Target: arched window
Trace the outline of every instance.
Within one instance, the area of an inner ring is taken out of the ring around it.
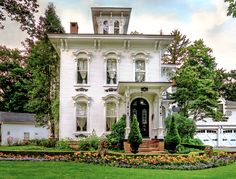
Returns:
[[[135,74],[135,82],[142,82],[146,81],[146,62],[147,64],[149,54],[144,52],[140,52],[132,54],[133,60],[135,65],[134,66],[135,70],[134,68]]]
[[[106,105],[106,131],[111,131],[112,125],[116,122],[117,118],[117,110],[116,103],[114,102],[107,102]]]
[[[90,53],[86,51],[82,50],[83,51],[77,51],[72,53],[77,57],[75,58],[76,62],[76,83],[79,84],[88,84],[89,74],[89,64],[91,56],[91,53]]]
[[[117,82],[117,60],[112,58],[108,58],[110,59],[107,59],[107,84],[116,84]]]
[[[76,105],[76,131],[87,131],[87,103],[85,102],[77,102]]]
[[[114,23],[114,34],[119,34],[119,21],[117,19]]]
[[[88,72],[88,60],[85,58],[79,58],[77,62],[77,83],[80,84],[87,84]]]
[[[103,53],[104,58],[105,62],[105,73],[106,79],[105,83],[108,85],[116,85],[118,80],[118,74],[119,76],[118,69],[119,64],[118,66],[118,64],[120,60],[120,53],[115,50],[110,50],[108,51]]]
[[[103,34],[108,34],[109,32],[109,25],[107,20],[106,19],[103,23]]]
[[[104,97],[103,96],[105,111],[105,115],[106,123],[105,125],[106,131],[111,131],[112,126],[117,120],[118,116],[118,112],[119,100],[122,99],[118,96],[113,94],[110,94],[108,95]]]
[[[88,121],[89,111],[90,97],[84,94],[79,94],[71,98],[74,100],[75,108],[75,123],[76,127],[75,127],[76,132],[86,132],[88,129]]]
[[[135,62],[135,81],[138,82],[144,82],[145,80],[145,61],[141,59],[137,60]]]

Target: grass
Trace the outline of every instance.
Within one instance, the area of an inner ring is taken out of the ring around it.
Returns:
[[[26,145],[24,146],[0,146],[0,151],[65,151],[65,150],[56,148],[48,148],[41,146]],[[68,151],[68,149],[66,150],[67,151]]]
[[[15,178],[66,178],[95,179],[130,179],[134,178],[137,179],[146,178],[150,179],[155,178],[159,178],[163,179],[166,178],[170,179],[179,178],[183,179],[186,178],[210,178],[219,179],[223,178],[226,179],[231,178],[235,178],[236,174],[236,163],[226,166],[210,169],[194,171],[167,170],[143,169],[134,169],[120,168],[87,164],[72,162],[46,162],[12,161],[0,161],[0,178],[14,179]]]

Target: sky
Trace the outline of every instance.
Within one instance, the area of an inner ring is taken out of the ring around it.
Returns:
[[[78,22],[79,26],[79,33],[93,33],[93,28],[91,12],[91,7],[128,7],[132,8],[128,31],[128,33],[135,30],[144,34],[159,34],[161,29],[164,35],[170,34],[170,32],[176,29],[180,30],[181,33],[187,35],[191,42],[202,38],[207,46],[213,49],[213,55],[216,59],[217,67],[229,70],[236,69],[236,19],[226,15],[227,4],[222,0],[38,0],[40,7],[37,17],[43,14],[49,2],[53,2],[56,8],[56,11],[61,20],[62,24],[68,34],[70,22]],[[26,33],[19,31],[19,25],[15,22],[9,20],[3,23],[6,25],[5,30],[0,30],[0,44],[5,45],[10,48],[22,48],[21,43],[26,36]]]

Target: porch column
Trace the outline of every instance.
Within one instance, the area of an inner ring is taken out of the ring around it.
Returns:
[[[128,91],[126,92],[125,93],[125,103],[126,117],[126,122],[125,135],[125,139],[128,139],[128,137],[130,130],[130,95]]]
[[[162,109],[161,105],[162,101],[162,97],[160,93],[157,97],[158,101],[157,116],[158,114],[158,129],[157,127],[158,131],[157,129],[158,133],[157,138],[160,139],[164,139],[164,135],[163,124],[162,113],[161,115]]]
[[[154,113],[153,117],[152,121],[153,119],[152,134],[151,138],[157,138],[158,136],[158,97],[156,97],[153,102],[153,110],[154,108],[153,115]]]

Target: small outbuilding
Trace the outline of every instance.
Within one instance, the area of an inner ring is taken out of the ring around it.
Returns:
[[[1,145],[7,145],[21,142],[24,140],[48,138],[49,134],[49,131],[47,127],[37,126],[35,121],[34,114],[26,113],[6,112],[0,112],[0,141]]]

